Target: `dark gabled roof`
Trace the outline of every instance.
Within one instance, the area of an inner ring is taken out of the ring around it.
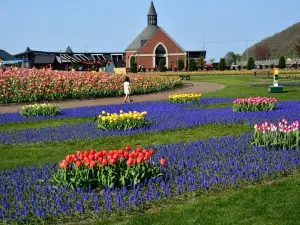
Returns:
[[[149,10],[148,15],[157,15],[153,2],[152,0],[151,3]]]
[[[160,27],[159,27],[155,25],[148,25],[134,40],[126,49],[125,51],[137,50],[141,48],[145,43],[147,41],[151,38]]]
[[[7,52],[3,50],[0,49],[0,58],[4,61],[17,60],[19,60]]]
[[[34,64],[53,64],[55,60],[55,57],[57,56],[53,55],[37,55],[34,60]]]
[[[70,46],[68,46],[65,52],[65,53],[72,54],[73,52]]]

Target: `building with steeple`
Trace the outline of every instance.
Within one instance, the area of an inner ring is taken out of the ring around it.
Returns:
[[[158,16],[152,0],[150,6],[147,16],[147,20],[148,24],[146,28],[141,32],[125,50],[126,54],[126,67],[130,69],[130,61],[132,57],[135,57],[135,62],[139,65],[143,65],[144,68],[151,69],[158,67],[160,59],[165,59],[166,64],[167,68],[174,67],[179,59],[183,60],[186,65],[187,61],[188,53],[162,28],[158,26]],[[200,54],[202,53],[205,58],[205,52],[196,51]],[[196,56],[200,58],[200,55]]]

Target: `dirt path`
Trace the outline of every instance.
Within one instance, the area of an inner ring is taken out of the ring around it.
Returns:
[[[188,83],[184,83],[183,87],[167,91],[148,94],[142,95],[137,95],[132,97],[134,102],[149,101],[167,99],[170,94],[194,93],[204,93],[216,91],[225,87],[224,85],[214,83],[202,82],[190,82]],[[61,107],[59,108],[71,108],[88,106],[116,104],[123,103],[123,97],[118,97],[114,98],[104,98],[84,100],[77,100],[55,101],[51,103],[55,103]],[[19,111],[22,105],[28,105],[28,102],[23,104],[11,104],[4,106],[0,106],[0,113],[15,112]]]

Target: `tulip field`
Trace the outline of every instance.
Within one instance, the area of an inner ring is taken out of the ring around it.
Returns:
[[[279,224],[287,224],[288,220],[297,223],[299,218],[298,208],[293,201],[296,197],[289,196],[300,186],[299,170],[300,166],[300,98],[286,101],[288,93],[271,96],[266,92],[266,96],[253,95],[250,99],[247,93],[247,89],[257,88],[259,94],[264,86],[249,87],[243,88],[246,96],[233,97],[225,94],[225,89],[216,97],[208,97],[219,92],[205,94],[197,93],[174,97],[179,98],[192,98],[192,101],[167,100],[96,106],[57,109],[57,114],[24,116],[20,112],[0,114],[0,150],[1,154],[0,175],[0,224],[106,224]],[[241,106],[244,110],[236,110],[236,104],[248,104]],[[284,182],[288,178],[290,182],[276,186],[277,182]],[[284,214],[279,206],[284,201]],[[269,186],[267,191],[263,191],[267,182]],[[278,218],[273,219],[275,211]],[[272,194],[271,200],[265,199]],[[253,195],[253,199],[247,198]]]
[[[101,97],[114,97],[123,95],[123,83],[126,75],[120,75],[109,73],[78,72],[74,71],[70,72],[62,71],[27,69],[13,68],[5,71],[6,72],[0,71],[0,103],[23,102],[44,101],[48,101],[70,99],[81,99]],[[168,77],[157,75],[140,75],[132,74],[130,77],[132,85],[132,94],[144,94],[173,88],[181,85],[180,78],[178,77]]]

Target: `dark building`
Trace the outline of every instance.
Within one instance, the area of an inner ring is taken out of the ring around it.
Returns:
[[[38,68],[45,66],[50,65],[55,69],[63,69],[67,66],[71,66],[74,63],[86,65],[100,64],[104,62],[112,62],[117,67],[121,67],[125,66],[125,52],[104,53],[94,52],[90,53],[82,52],[73,52],[71,48],[68,46],[65,52],[49,52],[45,51],[31,50],[28,46],[25,51],[20,53],[13,56],[19,59],[24,60],[24,67],[30,68],[34,66]]]

